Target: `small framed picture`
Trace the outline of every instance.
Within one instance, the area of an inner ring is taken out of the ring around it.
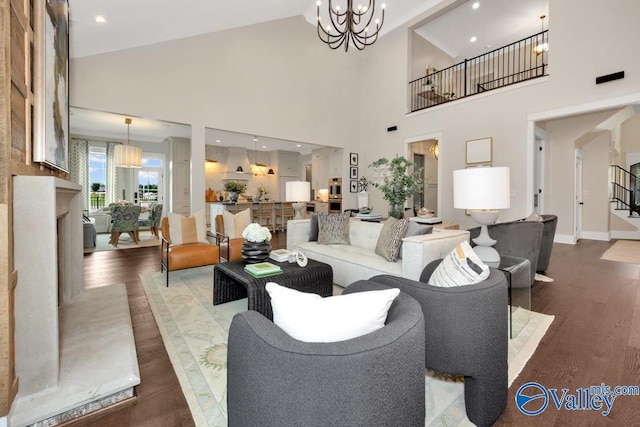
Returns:
[[[358,177],[358,167],[350,167],[350,179],[357,179]]]
[[[466,156],[465,160],[466,164],[484,164],[492,162],[492,137],[466,141]]]
[[[358,164],[358,153],[350,153],[350,166],[357,166]]]
[[[357,193],[358,191],[358,181],[356,180],[350,180],[350,193]]]

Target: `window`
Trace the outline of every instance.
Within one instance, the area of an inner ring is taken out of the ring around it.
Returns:
[[[106,151],[105,147],[89,146],[89,171],[90,193],[90,210],[93,211],[100,209],[105,206],[106,192]]]

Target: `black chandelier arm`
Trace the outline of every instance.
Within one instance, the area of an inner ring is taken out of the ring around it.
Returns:
[[[377,39],[383,23],[385,15],[385,6],[383,2],[382,7],[381,19],[375,19],[376,25],[374,32],[369,30],[376,14],[375,5],[375,0],[369,0],[368,7],[354,10],[352,0],[347,0],[347,9],[342,13],[339,8],[334,9],[333,0],[328,0],[328,4],[327,11],[329,15],[330,24],[325,27],[322,24],[320,12],[320,8],[321,2],[317,1],[317,29],[318,37],[332,49],[336,49],[344,45],[347,52],[350,42],[359,50],[374,43]],[[366,25],[361,24],[366,18]],[[337,34],[332,34],[333,30]]]

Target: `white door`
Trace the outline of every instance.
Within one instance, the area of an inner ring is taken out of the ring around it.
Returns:
[[[534,201],[533,199],[534,212],[541,214],[545,213],[544,206],[544,200],[545,192],[544,185],[545,163],[546,137],[546,133],[541,129],[536,128],[535,132],[534,157],[534,186],[533,193]]]
[[[574,185],[575,183],[575,215],[574,222],[575,226],[574,241],[577,242],[581,238],[582,230],[583,199],[583,187],[582,183],[583,169],[583,155],[582,150],[576,149],[575,172]]]

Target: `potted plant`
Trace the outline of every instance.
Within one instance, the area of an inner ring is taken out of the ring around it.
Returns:
[[[396,155],[393,159],[381,158],[373,162],[369,167],[385,169],[379,178],[374,180],[371,184],[382,191],[384,199],[389,202],[389,215],[398,218],[404,217],[404,204],[414,193],[423,191],[422,168],[410,172],[409,168],[413,167],[415,164],[409,161],[404,157]]]
[[[234,181],[229,181],[224,184],[224,190],[228,192],[230,201],[235,203],[237,201],[238,195],[245,191],[246,185],[240,182]]]

